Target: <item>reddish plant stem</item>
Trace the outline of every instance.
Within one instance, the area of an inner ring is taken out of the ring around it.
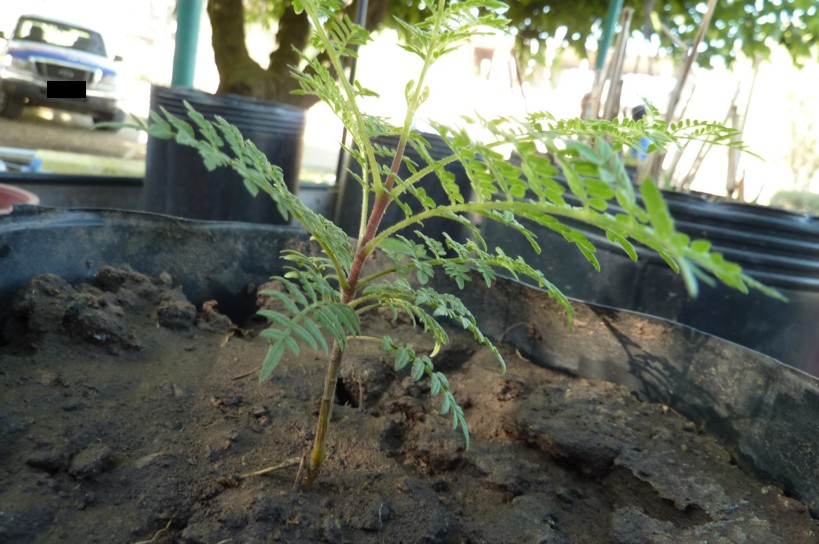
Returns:
[[[374,238],[390,202],[389,194],[394,185],[396,176],[401,164],[406,146],[406,138],[402,137],[396,150],[396,154],[391,165],[390,172],[381,191],[376,197],[364,234],[358,242],[347,281],[347,286],[342,295],[342,302],[348,303],[354,296],[364,263],[369,254],[364,249],[369,242]]]
[[[401,163],[406,144],[406,138],[401,138],[387,179],[382,190],[376,197],[365,232],[356,248],[346,286],[341,293],[341,302],[347,304],[354,298],[364,264],[369,253],[364,248],[375,236],[381,221],[390,202],[389,194],[395,182],[395,178]],[[326,454],[327,431],[331,417],[338,376],[343,356],[343,349],[338,343],[334,342],[328,363],[313,446],[309,458],[309,462],[304,472],[303,482],[305,486],[310,486],[315,481]]]

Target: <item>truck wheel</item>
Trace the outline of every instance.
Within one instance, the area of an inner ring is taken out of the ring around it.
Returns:
[[[15,119],[19,117],[22,111],[23,105],[23,99],[9,94],[0,88],[0,115],[11,119]]]

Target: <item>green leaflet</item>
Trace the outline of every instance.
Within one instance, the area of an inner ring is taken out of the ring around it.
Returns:
[[[425,365],[421,358],[416,358],[413,364],[410,372],[410,376],[413,382],[419,381],[424,375]]]
[[[260,382],[267,380],[278,365],[284,354],[285,346],[282,342],[272,343],[269,348],[264,360],[263,361],[259,379]]]
[[[638,257],[635,247],[633,245],[627,238],[616,232],[608,229],[607,233],[607,237],[612,241],[619,244],[623,249],[632,261],[637,261]]]
[[[460,427],[464,437],[466,450],[470,445],[470,439],[468,427],[462,408],[457,402],[450,389],[450,385],[445,375],[435,370],[433,362],[429,356],[423,355],[417,355],[413,347],[409,344],[401,345],[397,344],[388,336],[384,336],[381,341],[382,349],[393,355],[395,368],[400,371],[408,366],[411,361],[410,377],[415,382],[419,381],[426,375],[430,381],[430,394],[433,398],[441,394],[442,398],[440,414],[444,415],[448,413],[452,413],[452,429],[456,431]]]
[[[311,348],[329,353],[329,347],[323,335],[327,334],[342,347],[346,344],[347,336],[360,334],[360,325],[355,309],[340,302],[338,293],[322,272],[334,270],[330,260],[318,258],[312,258],[295,251],[285,251],[282,258],[301,266],[288,268],[286,275],[272,278],[280,288],[261,291],[285,311],[267,308],[260,309],[258,313],[273,325],[260,334],[272,342],[262,366],[260,380],[267,379],[280,362],[287,350],[296,355],[300,354],[299,340]]]
[[[670,239],[674,231],[674,223],[667,206],[661,195],[660,191],[650,179],[646,179],[641,186],[641,192],[649,219],[656,232],[658,237],[662,239]]]

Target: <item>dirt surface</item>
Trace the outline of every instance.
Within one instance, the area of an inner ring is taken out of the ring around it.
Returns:
[[[22,117],[12,120],[0,116],[0,147],[8,147],[35,150],[40,149],[97,155],[111,157],[135,159],[145,159],[146,144],[139,141],[137,132],[130,129],[122,129],[117,132],[94,130],[91,117],[83,114],[77,114],[39,107],[35,108],[28,107],[23,109]]]
[[[259,383],[256,376],[267,342],[252,332],[240,333],[210,305],[196,311],[166,274],[153,280],[128,271],[105,269],[90,285],[72,286],[54,276],[41,276],[23,290],[4,333],[17,341],[0,349],[0,541],[19,543],[265,543],[269,542],[390,543],[807,543],[819,541],[819,527],[799,502],[741,472],[719,444],[664,406],[642,403],[620,386],[570,377],[543,369],[502,347],[510,370],[502,376],[496,358],[453,329],[451,345],[433,360],[448,377],[471,426],[472,444],[467,452],[460,432],[452,432],[426,386],[394,372],[377,345],[352,344],[344,363],[330,435],[329,454],[319,481],[310,489],[292,490],[297,460],[310,443],[323,375],[324,357],[305,350],[300,358],[286,357],[269,382]],[[364,320],[368,335],[388,334],[429,350],[429,342],[408,326],[373,314]],[[281,469],[253,474],[281,464]]]

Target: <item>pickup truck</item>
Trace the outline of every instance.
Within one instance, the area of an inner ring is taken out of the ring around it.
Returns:
[[[11,35],[7,36],[0,31],[0,115],[13,119],[20,115],[24,106],[41,106],[92,115],[94,122],[121,121],[124,117],[119,105],[121,98],[119,93],[116,63],[123,60],[119,57],[109,58],[104,41],[100,33],[81,26],[40,16],[26,15],[19,18]],[[64,97],[48,95],[47,90],[49,82],[84,81],[85,97]]]

